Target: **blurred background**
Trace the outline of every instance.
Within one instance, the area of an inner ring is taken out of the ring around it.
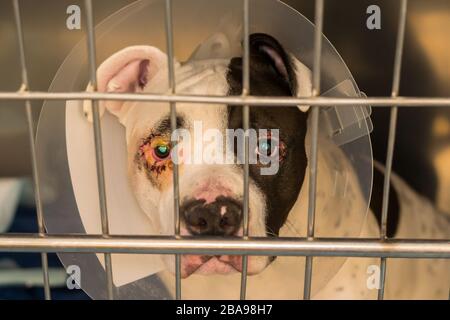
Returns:
[[[349,68],[360,88],[368,96],[390,96],[391,92],[399,1],[382,0],[325,0],[324,34],[336,48]],[[417,191],[430,199],[443,211],[450,211],[450,108],[430,108],[400,108],[399,112],[393,168],[401,176]],[[400,96],[434,97],[450,97],[450,0],[409,0],[400,89]],[[67,0],[21,0],[21,8],[30,86],[31,90],[46,91],[61,64],[69,52],[84,36],[84,18],[81,30],[67,30],[66,25],[66,8],[74,3],[83,9],[83,1]],[[0,101],[0,202],[11,197],[18,188],[23,190],[14,220],[0,217],[0,231],[37,232],[32,192],[26,180],[31,175],[31,169],[25,112],[23,102]],[[39,267],[40,263],[39,254],[10,255],[0,254],[0,298],[37,298],[42,296],[42,289],[32,286],[40,281]],[[0,1],[0,91],[16,91],[20,86],[20,66],[12,5],[11,1]],[[371,136],[375,160],[385,162],[389,119],[389,108],[372,108],[372,118],[374,129]],[[94,11],[96,23],[133,1],[129,0],[94,0]],[[11,283],[5,275],[5,270],[11,270],[19,265],[28,267],[37,274],[29,273],[29,287],[24,289],[16,283]],[[369,5],[378,5],[381,10],[381,30],[370,30],[366,28],[367,15],[366,10]],[[286,0],[285,2],[295,8],[310,20],[314,21],[314,0]],[[63,283],[65,278],[55,257],[51,255],[51,265],[56,273],[56,279]],[[59,297],[85,297],[80,290],[70,292],[66,289],[61,289]],[[34,116],[37,122],[42,102],[33,101]],[[0,210],[15,210],[0,206]],[[16,180],[17,176],[25,180]]]

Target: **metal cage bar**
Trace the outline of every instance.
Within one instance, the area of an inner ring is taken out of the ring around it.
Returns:
[[[168,70],[169,89],[171,94],[175,94],[176,90],[176,86],[174,64],[173,37],[172,6],[171,0],[165,0],[165,25],[167,48]],[[173,163],[173,179],[174,211],[174,230],[175,236],[180,236],[180,214],[179,210],[180,206],[179,199],[179,172],[178,163],[177,159]],[[175,256],[175,279],[176,299],[181,300],[181,256],[177,253]],[[172,136],[177,128],[177,123],[176,102],[170,102],[170,117]],[[171,143],[175,146],[177,142],[171,139]]]
[[[97,181],[99,194],[100,214],[101,218],[102,236],[107,238],[109,234],[108,214],[105,181],[101,128],[101,124],[98,101],[92,100],[93,126],[94,132],[95,152],[97,175]],[[87,25],[87,40],[89,67],[90,84],[93,91],[97,91],[96,60],[96,53],[95,36],[93,15],[92,0],[85,0],[85,4]],[[107,298],[111,300],[114,298],[111,253],[105,253],[104,257],[106,276]]]
[[[319,113],[319,106],[311,106],[311,123],[312,127],[311,134],[310,159],[309,164],[309,179],[308,202],[307,231],[307,236],[309,240],[313,240],[314,236],[316,197],[317,169],[318,147],[318,135]],[[312,96],[320,96],[320,83],[321,61],[322,38],[323,16],[324,4],[323,0],[316,0],[315,5],[315,19],[314,42],[314,57],[312,77]],[[309,300],[311,295],[312,278],[313,260],[313,256],[307,256],[305,262],[304,292],[303,297],[305,300]]]
[[[45,236],[45,229],[44,224],[42,203],[41,198],[39,172],[38,172],[36,151],[35,138],[35,132],[31,104],[29,100],[25,100],[25,104],[28,130],[31,155],[33,182],[34,195],[36,207],[39,236]],[[20,91],[24,92],[29,89],[28,74],[26,65],[25,50],[19,2],[18,0],[13,0],[14,15],[19,48],[19,52],[21,71],[22,86]],[[46,253],[41,253],[41,260],[43,276],[44,290],[44,296],[46,300],[51,300],[51,295],[49,275],[48,259]]]
[[[384,178],[381,222],[380,235],[380,240],[383,241],[386,239],[387,225],[390,182],[395,141],[397,118],[398,110],[396,106],[393,106],[390,113],[390,121],[387,150],[386,163],[386,170]],[[407,8],[407,0],[402,0],[399,14],[398,29],[397,35],[395,57],[393,75],[393,80],[391,96],[394,98],[398,96],[400,83],[403,48],[405,31]],[[380,300],[384,299],[386,271],[386,258],[382,256],[380,263],[380,287],[378,291],[378,299]]]
[[[248,104],[243,106],[242,114],[243,118],[244,142],[244,161],[243,184],[243,238],[247,239],[249,235],[249,132],[248,134],[249,126],[249,119],[250,109]],[[243,0],[243,23],[244,27],[243,38],[243,67],[242,80],[243,84],[242,89],[242,97],[246,97],[250,91],[250,76],[249,67],[250,63],[249,32],[249,0]],[[246,297],[247,277],[248,265],[248,256],[244,255],[242,258],[241,285],[240,290],[240,299],[244,300]]]
[[[450,239],[446,240],[387,239],[382,242],[376,238],[315,238],[313,242],[305,238],[290,238],[286,237],[275,239],[263,237],[251,237],[244,239],[237,237],[226,239],[215,237],[200,238],[167,236],[127,236],[111,235],[107,238],[97,235],[47,235],[43,238],[37,234],[1,234],[0,239],[0,251],[9,252],[54,252],[131,253],[154,254],[218,254],[303,256],[308,255],[338,257],[380,257],[403,258],[429,258],[450,259]]]
[[[285,97],[250,96],[245,97],[235,96],[182,95],[182,94],[173,95],[138,93],[117,93],[83,92],[41,92],[21,91],[20,89],[16,92],[0,92],[0,100],[114,100],[135,101],[158,102],[177,102],[205,104],[251,105],[252,107],[267,106],[277,107],[277,105],[282,106],[296,106],[300,105],[321,106],[328,106],[332,105],[336,106],[353,108],[355,105],[377,107],[391,107],[394,105],[397,107],[450,107],[450,97],[380,97],[358,98],[316,97]]]

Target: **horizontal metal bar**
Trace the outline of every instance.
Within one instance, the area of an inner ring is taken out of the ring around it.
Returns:
[[[246,96],[221,96],[167,95],[135,93],[110,93],[88,92],[28,92],[0,92],[0,100],[120,100],[137,101],[160,102],[172,102],[224,104],[236,105],[269,106],[295,106],[299,105],[322,106],[344,106],[367,105],[376,107],[379,106],[390,106],[395,105],[401,107],[407,106],[416,107],[424,106],[446,107],[450,107],[450,97],[394,97],[346,98],[320,97],[268,97]]]
[[[227,239],[215,237],[202,238],[163,236],[111,236],[105,239],[100,235],[48,235],[44,237],[34,234],[2,234],[0,238],[0,252],[43,252],[116,253],[179,254],[211,254],[256,255],[301,256],[382,257],[403,258],[450,258],[450,240],[391,240],[381,241],[377,239],[343,239],[317,238],[310,240],[303,238],[259,238],[251,237],[247,240],[237,237]]]
[[[0,288],[8,286],[25,286],[29,287],[34,286],[45,286],[45,281],[43,281],[42,272],[41,268],[2,268],[0,271]],[[49,282],[52,287],[66,287],[68,275],[63,268],[48,268],[49,276]]]

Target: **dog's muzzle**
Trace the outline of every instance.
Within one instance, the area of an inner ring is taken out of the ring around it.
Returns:
[[[184,201],[180,209],[180,214],[184,222],[186,230],[190,235],[197,236],[233,236],[238,234],[241,229],[243,207],[242,202],[231,197],[220,195],[214,201],[209,202],[205,199],[193,199]],[[182,255],[182,277],[186,277],[195,272],[203,274],[224,274],[241,271],[242,257],[238,256],[218,256]]]

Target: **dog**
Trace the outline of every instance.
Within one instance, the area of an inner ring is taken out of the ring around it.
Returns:
[[[177,145],[172,143],[169,103],[147,102],[100,101],[100,112],[109,111],[125,127],[128,156],[128,174],[131,187],[141,208],[162,235],[174,235],[173,163],[177,161],[179,169],[181,235],[196,237],[212,236],[230,237],[243,235],[243,172],[241,143],[238,136],[231,136],[231,148],[228,139],[230,133],[243,132],[242,106],[213,104],[177,103]],[[249,235],[253,237],[306,237],[310,140],[309,107],[260,106],[250,108],[250,129],[254,130],[256,144],[248,150],[255,161],[249,165]],[[357,224],[367,207],[355,174],[351,169],[345,197],[332,196],[334,171],[352,167],[342,151],[320,135],[318,153],[318,176],[315,236],[337,235],[347,237],[379,238],[384,167],[376,163],[374,174],[374,187],[368,215],[361,229]],[[249,37],[250,55],[250,95],[306,97],[312,95],[311,71],[269,34],[254,33]],[[169,92],[167,55],[153,46],[132,46],[115,53],[103,62],[97,70],[98,91],[120,93],[126,92],[165,93]],[[181,255],[182,299],[238,299],[243,257],[232,255]],[[208,56],[203,47],[196,58],[183,63],[174,60],[176,93],[190,95],[228,96],[240,95],[242,91],[243,57]],[[389,206],[388,237],[448,239],[450,235],[450,223],[445,214],[438,213],[426,199],[419,196],[398,177],[393,174]],[[317,258],[313,260],[313,278],[312,297],[316,299],[375,299],[378,291],[370,283],[373,277],[370,272],[380,264],[377,258]],[[450,268],[447,260],[388,259],[385,297],[393,299],[448,298]],[[302,297],[305,258],[248,256],[248,299],[296,299]],[[210,156],[218,161],[193,162],[189,154],[210,146],[215,141],[228,141],[223,148],[211,150]],[[169,290],[174,293],[174,255],[163,255],[167,270],[158,274]],[[83,110],[88,119],[93,119],[90,104],[86,102]],[[209,138],[195,142],[188,138],[198,133]],[[269,167],[275,168],[273,174],[262,174]]]

